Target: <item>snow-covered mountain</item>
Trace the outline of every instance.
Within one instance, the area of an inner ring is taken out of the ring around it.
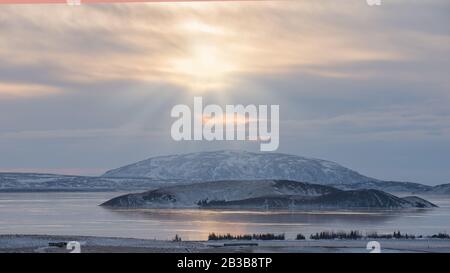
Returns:
[[[325,185],[334,184],[348,184],[374,182],[379,180],[362,175],[357,172],[330,161],[323,160],[278,153],[254,153],[242,151],[215,151],[155,157],[106,172],[102,177],[143,177],[155,179],[178,179],[188,181],[248,180],[264,180],[273,179],[299,181]]]
[[[193,208],[197,207],[220,208],[232,208],[236,209],[249,208],[337,208],[341,209],[356,208],[401,208],[424,207],[434,207],[435,205],[423,199],[416,197],[400,198],[378,190],[361,190],[343,191],[327,186],[284,180],[277,180],[235,181],[222,181],[195,183],[195,184],[166,187],[141,193],[124,195],[112,199],[102,204],[104,206],[120,208]]]

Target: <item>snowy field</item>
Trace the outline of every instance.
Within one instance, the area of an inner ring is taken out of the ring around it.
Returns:
[[[219,253],[232,253],[236,252],[245,253],[370,253],[366,248],[368,240],[312,240],[296,241],[292,240],[280,241],[250,241],[257,244],[258,245],[246,245],[249,241],[191,241],[177,242],[158,240],[150,240],[126,238],[75,236],[20,235],[0,235],[0,252],[46,253],[70,252],[63,247],[49,246],[49,243],[57,243],[73,241],[78,241],[81,246],[81,252],[91,253],[102,252],[124,252],[147,253],[208,253],[212,252]],[[436,239],[427,239],[401,240],[393,239],[391,240],[379,240],[382,253],[450,253],[450,240]],[[234,244],[230,246],[225,246],[225,244]]]

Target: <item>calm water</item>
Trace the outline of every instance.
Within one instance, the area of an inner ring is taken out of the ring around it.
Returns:
[[[113,210],[97,206],[102,202],[121,193],[0,193],[0,234],[40,234],[63,235],[83,235],[167,239],[173,238],[175,234],[181,235],[184,240],[205,240],[209,232],[224,233],[285,233],[288,238],[294,238],[297,233],[308,235],[313,232],[325,230],[344,230],[357,229],[363,231],[391,232],[397,230],[410,233],[428,235],[440,232],[450,232],[450,199],[427,197],[430,201],[435,202],[441,208],[398,211],[351,211],[287,211],[281,212],[247,211],[184,210],[163,210],[153,209],[131,210]]]

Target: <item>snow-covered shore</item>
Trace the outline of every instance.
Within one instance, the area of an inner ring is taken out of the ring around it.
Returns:
[[[59,252],[70,252],[63,247],[59,247],[49,246],[49,243],[53,243],[73,241],[78,241],[81,245],[81,251],[86,253],[105,252],[168,253],[209,253],[213,252],[218,253],[231,253],[235,252],[262,253],[368,253],[366,246],[369,240],[301,240],[271,241],[250,241],[257,244],[258,245],[247,245],[249,241],[186,241],[178,242],[158,240],[148,240],[128,238],[97,237],[83,236],[61,236],[39,235],[0,235],[0,252],[48,253]],[[425,253],[429,252],[444,253],[450,253],[450,240],[434,239],[417,239],[413,240],[393,239],[388,240],[379,240],[381,247],[381,252],[386,253],[401,253],[414,252]]]

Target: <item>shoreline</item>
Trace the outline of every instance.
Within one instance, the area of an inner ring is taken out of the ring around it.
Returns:
[[[259,240],[246,241],[232,240],[210,241],[185,241],[177,242],[166,240],[89,236],[53,235],[28,235],[11,234],[7,235],[0,235],[0,253],[68,253],[65,247],[49,246],[49,243],[57,243],[73,241],[79,241],[82,253],[208,253],[370,253],[366,246],[370,239],[347,240],[272,240],[265,241]],[[381,245],[381,252],[386,253],[450,253],[450,239],[426,239],[383,239],[377,240]]]

